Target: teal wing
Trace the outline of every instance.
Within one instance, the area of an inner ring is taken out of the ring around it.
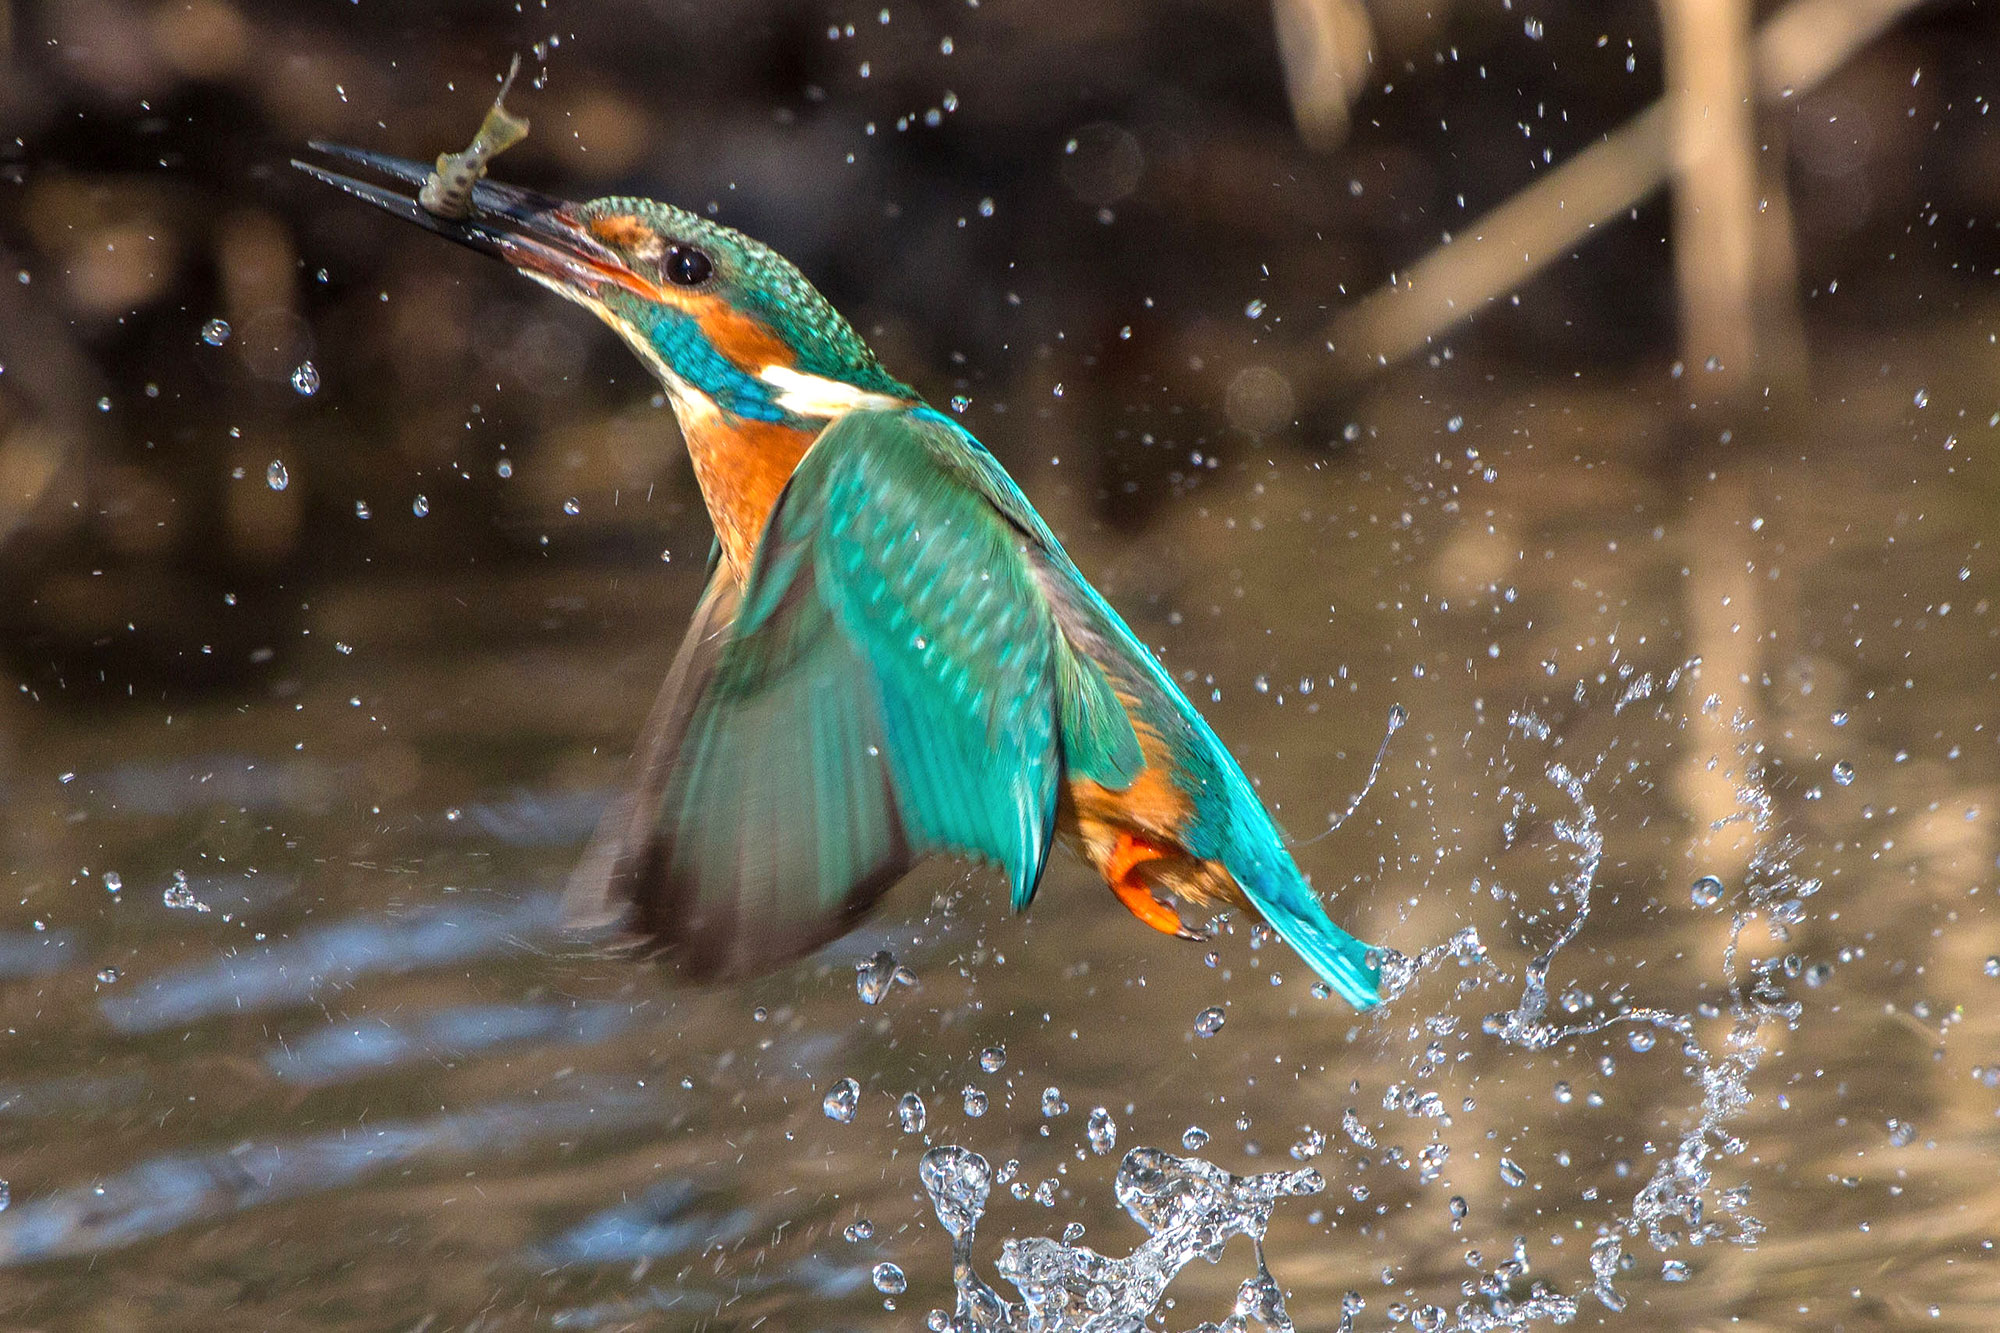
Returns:
[[[636,781],[621,852],[600,861],[618,868],[599,899],[630,903],[638,930],[684,952],[695,969],[731,973],[803,952],[837,933],[920,857],[941,852],[989,862],[1006,873],[1017,909],[1031,900],[1052,843],[1068,733],[1078,736],[1084,762],[1114,767],[1138,748],[1101,674],[1062,640],[1029,554],[1040,543],[995,505],[943,423],[910,413],[853,413],[828,428],[800,465],[773,514],[729,623],[704,664],[684,674],[681,705],[661,704],[655,782]]]
[[[996,461],[974,444],[966,460],[998,507],[1036,540],[1036,567],[1065,642],[1097,669],[1088,676],[1129,703],[1130,718],[1119,708],[1120,732],[1129,736],[1133,719],[1160,740],[1174,781],[1190,800],[1190,819],[1176,834],[1188,853],[1223,864],[1261,916],[1348,1002],[1363,1010],[1381,1001],[1376,951],[1333,923],[1292,859],[1282,837],[1241,768],[1153,655],[1081,574]],[[1087,766],[1095,760],[1109,776],[1096,778],[1108,786],[1122,789],[1139,766],[1135,748],[1128,764],[1116,740],[1092,747],[1085,719],[1101,715],[1075,706],[1066,713],[1065,737],[1073,770],[1097,777]]]

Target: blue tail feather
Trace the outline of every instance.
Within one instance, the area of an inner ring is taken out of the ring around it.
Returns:
[[[1265,875],[1238,875],[1238,882],[1270,926],[1349,1004],[1362,1011],[1381,1004],[1380,972],[1375,949],[1333,923],[1287,857],[1280,865],[1267,867]]]

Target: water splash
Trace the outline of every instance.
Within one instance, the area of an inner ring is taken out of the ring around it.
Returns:
[[[1251,1239],[1257,1268],[1240,1286],[1231,1315],[1222,1324],[1204,1323],[1195,1333],[1236,1333],[1252,1322],[1281,1333],[1293,1330],[1281,1290],[1265,1262],[1262,1241],[1278,1199],[1318,1193],[1325,1180],[1312,1168],[1239,1177],[1208,1162],[1147,1147],[1131,1149],[1121,1162],[1114,1185],[1118,1201],[1149,1238],[1124,1259],[1071,1243],[1080,1232],[1066,1229],[1064,1241],[1035,1237],[1005,1241],[996,1271],[1020,1293],[1019,1301],[1008,1301],[979,1276],[972,1262],[973,1245],[992,1182],[992,1172],[982,1155],[950,1144],[925,1153],[918,1172],[938,1219],[952,1239],[956,1309],[932,1314],[929,1327],[958,1333],[1110,1333],[1140,1326],[1158,1304],[1172,1278],[1197,1257],[1219,1263],[1227,1240],[1242,1235]]]
[[[1458,994],[1518,979],[1520,989],[1513,1007],[1484,1016],[1481,1032],[1509,1047],[1536,1053],[1625,1026],[1633,1051],[1650,1051],[1659,1035],[1677,1036],[1689,1078],[1700,1095],[1679,1138],[1661,1152],[1659,1165],[1600,1229],[1589,1253],[1589,1281],[1567,1293],[1539,1280],[1520,1290],[1532,1266],[1522,1241],[1506,1262],[1483,1267],[1465,1289],[1470,1298],[1429,1326],[1446,1333],[1485,1333],[1574,1320],[1587,1296],[1615,1313],[1628,1304],[1615,1279],[1637,1268],[1630,1248],[1640,1240],[1662,1254],[1680,1245],[1755,1244],[1764,1225],[1747,1211],[1749,1187],[1722,1188],[1715,1180],[1715,1160],[1742,1154],[1747,1146],[1724,1126],[1751,1103],[1748,1080],[1768,1050],[1759,1033],[1766,1023],[1795,1024],[1801,1009],[1782,992],[1782,959],[1758,961],[1747,985],[1738,972],[1737,950],[1745,930],[1757,920],[1780,942],[1805,914],[1803,902],[1821,887],[1791,869],[1795,842],[1770,837],[1775,812],[1746,717],[1731,720],[1743,777],[1737,788],[1738,812],[1722,822],[1745,822],[1758,837],[1720,961],[1728,1004],[1702,1013],[1727,1014],[1732,1023],[1719,1052],[1699,1040],[1693,1014],[1621,1001],[1605,1012],[1576,1021],[1551,1020],[1550,974],[1557,958],[1585,930],[1605,855],[1605,838],[1588,790],[1606,761],[1602,755],[1584,772],[1559,759],[1543,762],[1540,772],[1569,808],[1549,826],[1569,857],[1569,871],[1549,888],[1568,903],[1568,918],[1515,979],[1495,964],[1470,926],[1412,959],[1384,950],[1383,983],[1393,1000],[1450,957],[1477,974],[1459,981]],[[1613,715],[1674,690],[1695,662],[1658,680],[1648,674],[1621,679]],[[1414,1085],[1392,1085],[1384,1107],[1451,1123],[1441,1098]],[[1510,734],[1535,745],[1560,745],[1551,724],[1525,708],[1510,716]],[[1505,832],[1512,843],[1521,817],[1534,812],[1533,800],[1517,790]],[[1529,1182],[1526,1170],[1504,1156],[1499,1167],[1503,1183],[1517,1188]],[[1576,1014],[1589,1005],[1566,991],[1557,1009]],[[1355,1331],[1359,1305],[1343,1312],[1342,1333]],[[1607,1055],[1599,1065],[1607,1076],[1613,1067]],[[1454,1228],[1464,1215],[1454,1202]],[[1588,702],[1580,686],[1575,702]]]
[[[1784,996],[1785,959],[1765,957],[1741,968],[1738,945],[1753,922],[1784,942],[1820,885],[1792,871],[1796,842],[1772,835],[1776,814],[1747,718],[1732,718],[1738,811],[1717,824],[1745,824],[1754,837],[1746,869],[1727,897],[1692,894],[1693,908],[1728,914],[1729,930],[1720,962],[1723,994],[1694,1013],[1639,1003],[1625,983],[1611,987],[1607,1003],[1585,985],[1552,980],[1558,960],[1587,930],[1606,860],[1606,836],[1592,798],[1593,783],[1619,781],[1610,753],[1627,763],[1631,749],[1614,745],[1585,764],[1548,753],[1576,740],[1530,710],[1509,717],[1508,748],[1534,752],[1508,758],[1503,767],[1535,778],[1501,788],[1504,846],[1528,848],[1527,827],[1546,829],[1564,865],[1548,887],[1555,909],[1519,907],[1518,922],[1540,945],[1525,964],[1510,966],[1494,956],[1471,924],[1410,956],[1385,948],[1377,954],[1391,1006],[1453,962],[1458,973],[1447,1008],[1413,1016],[1411,1075],[1388,1085],[1374,1124],[1354,1107],[1339,1116],[1345,1139],[1386,1167],[1410,1169],[1418,1186],[1451,1185],[1453,1115],[1474,1111],[1474,1098],[1448,1103],[1435,1084],[1451,1071],[1450,1041],[1522,1053],[1571,1054],[1601,1034],[1622,1033],[1619,1051],[1678,1053],[1693,1097],[1680,1130],[1661,1144],[1655,1168],[1630,1188],[1585,1193],[1605,1210],[1587,1256],[1531,1255],[1526,1237],[1466,1254],[1468,1268],[1454,1303],[1426,1302],[1413,1290],[1373,1312],[1358,1292],[1340,1302],[1339,1333],[1377,1333],[1404,1326],[1435,1333],[1489,1333],[1577,1321],[1587,1300],[1617,1313],[1629,1300],[1619,1284],[1645,1271],[1684,1281],[1689,1267],[1666,1253],[1684,1245],[1755,1244],[1764,1226],[1748,1212],[1749,1187],[1716,1178],[1723,1163],[1747,1150],[1727,1124],[1750,1104],[1748,1081],[1765,1054],[1764,1027],[1796,1024],[1800,1008]],[[937,1331],[1136,1329],[1154,1314],[1169,1280],[1196,1255],[1215,1260],[1228,1236],[1251,1236],[1259,1261],[1226,1321],[1196,1331],[1242,1333],[1253,1325],[1291,1329],[1280,1291],[1264,1263],[1261,1240],[1275,1198],[1321,1188],[1314,1170],[1237,1178],[1206,1162],[1143,1147],[1128,1153],[1117,1177],[1118,1198],[1150,1238],[1127,1258],[1108,1257],[1065,1238],[1007,1241],[996,1271],[1021,1293],[1006,1301],[971,1268],[972,1237],[993,1178],[979,1155],[949,1146],[927,1155],[920,1175],[954,1243],[955,1312],[932,1314]],[[1612,682],[1611,716],[1651,700],[1658,721],[1679,736],[1687,708],[1667,699],[1692,671],[1637,675],[1621,668]],[[1566,1148],[1549,1167],[1522,1153],[1485,1150],[1470,1154],[1508,1194],[1532,1195],[1572,1162]],[[1306,1161],[1325,1150],[1327,1135],[1308,1127],[1292,1155]],[[1599,1108],[1599,1094],[1563,1082],[1557,1099]],[[1462,1194],[1448,1204],[1451,1232],[1462,1232],[1470,1211]],[[1397,1145],[1398,1116],[1430,1142]],[[1705,1040],[1696,1017],[1726,1021],[1720,1040]],[[1191,1153],[1207,1142],[1207,1132],[1191,1126],[1182,1143]],[[1470,1021],[1449,1007],[1477,999],[1484,1016]],[[1609,1051],[1597,1057],[1597,1073],[1610,1078],[1617,1062]],[[1650,1267],[1636,1261],[1642,1245],[1664,1256]],[[1370,1197],[1365,1181],[1349,1186],[1356,1202]],[[1512,1002],[1491,1007],[1496,990]]]

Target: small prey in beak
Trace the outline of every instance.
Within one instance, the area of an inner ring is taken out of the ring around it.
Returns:
[[[643,297],[658,297],[658,285],[633,271],[626,259],[590,233],[576,204],[523,188],[472,177],[463,192],[463,212],[455,217],[438,213],[424,203],[424,193],[444,180],[442,174],[417,161],[315,140],[307,145],[313,152],[349,163],[414,187],[414,197],[294,158],[292,166],[353,196],[465,246],[495,257],[567,294],[596,301],[607,286],[620,287]],[[481,148],[478,139],[466,154],[445,154],[438,162],[470,157]]]
[[[470,147],[459,153],[440,154],[434,171],[424,181],[416,198],[421,207],[436,216],[461,220],[469,214],[474,186],[486,173],[489,161],[526,138],[530,128],[529,121],[511,114],[503,104],[519,69],[520,61],[516,53],[507,74]]]

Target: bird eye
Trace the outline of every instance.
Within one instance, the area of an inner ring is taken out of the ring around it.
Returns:
[[[704,252],[691,246],[675,245],[669,250],[664,266],[665,275],[675,284],[690,287],[700,285],[713,274],[713,263]]]

